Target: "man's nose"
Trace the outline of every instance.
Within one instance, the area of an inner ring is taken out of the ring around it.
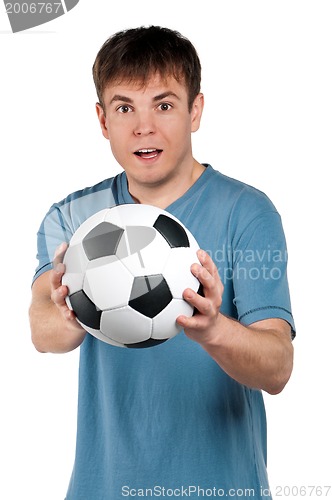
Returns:
[[[138,136],[146,136],[155,133],[156,129],[155,121],[154,120],[153,113],[149,112],[141,112],[136,114],[136,122],[134,128],[134,134]]]

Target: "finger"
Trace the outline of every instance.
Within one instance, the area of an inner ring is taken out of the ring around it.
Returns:
[[[76,316],[74,312],[68,306],[66,301],[66,297],[68,294],[68,290],[66,286],[62,285],[52,291],[51,295],[51,299],[65,317],[70,320],[76,319]]]
[[[202,266],[214,277],[219,276],[218,270],[217,267],[212,259],[208,253],[201,249],[197,251],[197,254],[198,258]]]
[[[214,307],[212,301],[205,297],[197,293],[190,289],[186,289],[183,294],[183,298],[197,311],[202,314],[206,316],[212,316],[214,313]]]
[[[210,256],[204,250],[199,250],[197,254],[201,264],[201,266],[197,264],[193,264],[191,269],[193,273],[201,283],[204,289],[204,295],[208,295],[209,291],[216,293],[219,297],[223,292],[223,285],[221,281],[217,267]]]
[[[64,285],[60,285],[52,290],[51,295],[51,299],[57,306],[65,305],[66,303],[65,299],[68,294],[68,290],[66,286]]]
[[[184,315],[180,315],[176,320],[179,325],[180,326],[188,332],[188,331],[193,330],[203,330],[207,328],[208,326],[208,319],[206,316],[200,315],[194,315],[190,317]]]
[[[50,280],[51,286],[53,290],[56,289],[61,286],[62,282],[62,278],[65,272],[65,267],[63,263],[59,262],[51,272],[50,275]]]
[[[206,296],[211,292],[212,292],[217,285],[216,281],[209,271],[204,267],[198,264],[193,264],[191,267],[191,271],[193,275],[197,278],[203,287],[204,293],[205,297]]]
[[[194,321],[193,318],[195,317],[189,317],[182,315],[176,319],[176,321],[180,327],[181,327],[184,329],[195,329],[195,326],[197,329],[197,322],[196,317]]]

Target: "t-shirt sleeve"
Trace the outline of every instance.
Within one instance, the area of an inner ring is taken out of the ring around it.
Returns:
[[[267,200],[266,209],[257,214],[242,228],[241,233],[237,233],[236,243],[233,254],[233,272],[234,304],[237,310],[238,320],[246,325],[262,320],[272,318],[284,319],[291,325],[293,339],[295,335],[295,326],[291,310],[290,296],[287,275],[287,263],[288,257],[285,237],[280,216],[271,203],[270,207]]]
[[[117,190],[117,183],[121,182],[121,175],[114,178],[106,179],[93,186],[82,189],[70,194],[62,200],[52,205],[43,220],[37,234],[37,257],[38,263],[33,280],[34,280],[44,272],[51,269],[55,251],[58,246],[64,242],[68,243],[76,230],[85,220],[95,213],[103,209],[112,207],[116,204],[115,197]]]
[[[43,220],[37,234],[37,256],[38,264],[34,274],[33,281],[43,273],[51,269],[55,251],[60,244],[64,242],[69,242],[72,235],[72,232],[64,220],[62,212],[57,205],[53,205]]]

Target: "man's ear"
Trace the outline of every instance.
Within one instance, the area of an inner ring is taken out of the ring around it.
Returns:
[[[193,103],[191,113],[192,126],[191,129],[192,132],[196,132],[199,128],[203,110],[204,106],[204,95],[200,92],[196,97]]]
[[[103,108],[101,104],[100,103],[96,103],[96,110],[98,118],[101,128],[103,136],[107,139],[109,139],[109,137],[106,122],[106,116]]]

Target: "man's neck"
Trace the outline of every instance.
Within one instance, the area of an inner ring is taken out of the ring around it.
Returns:
[[[182,174],[180,178],[175,177],[166,182],[164,182],[160,185],[143,185],[143,186],[133,183],[132,184],[128,178],[128,188],[129,192],[136,203],[152,205],[164,209],[170,205],[182,196],[184,195],[203,173],[205,169],[204,166],[199,163],[194,159],[194,164],[192,170],[186,178]]]

